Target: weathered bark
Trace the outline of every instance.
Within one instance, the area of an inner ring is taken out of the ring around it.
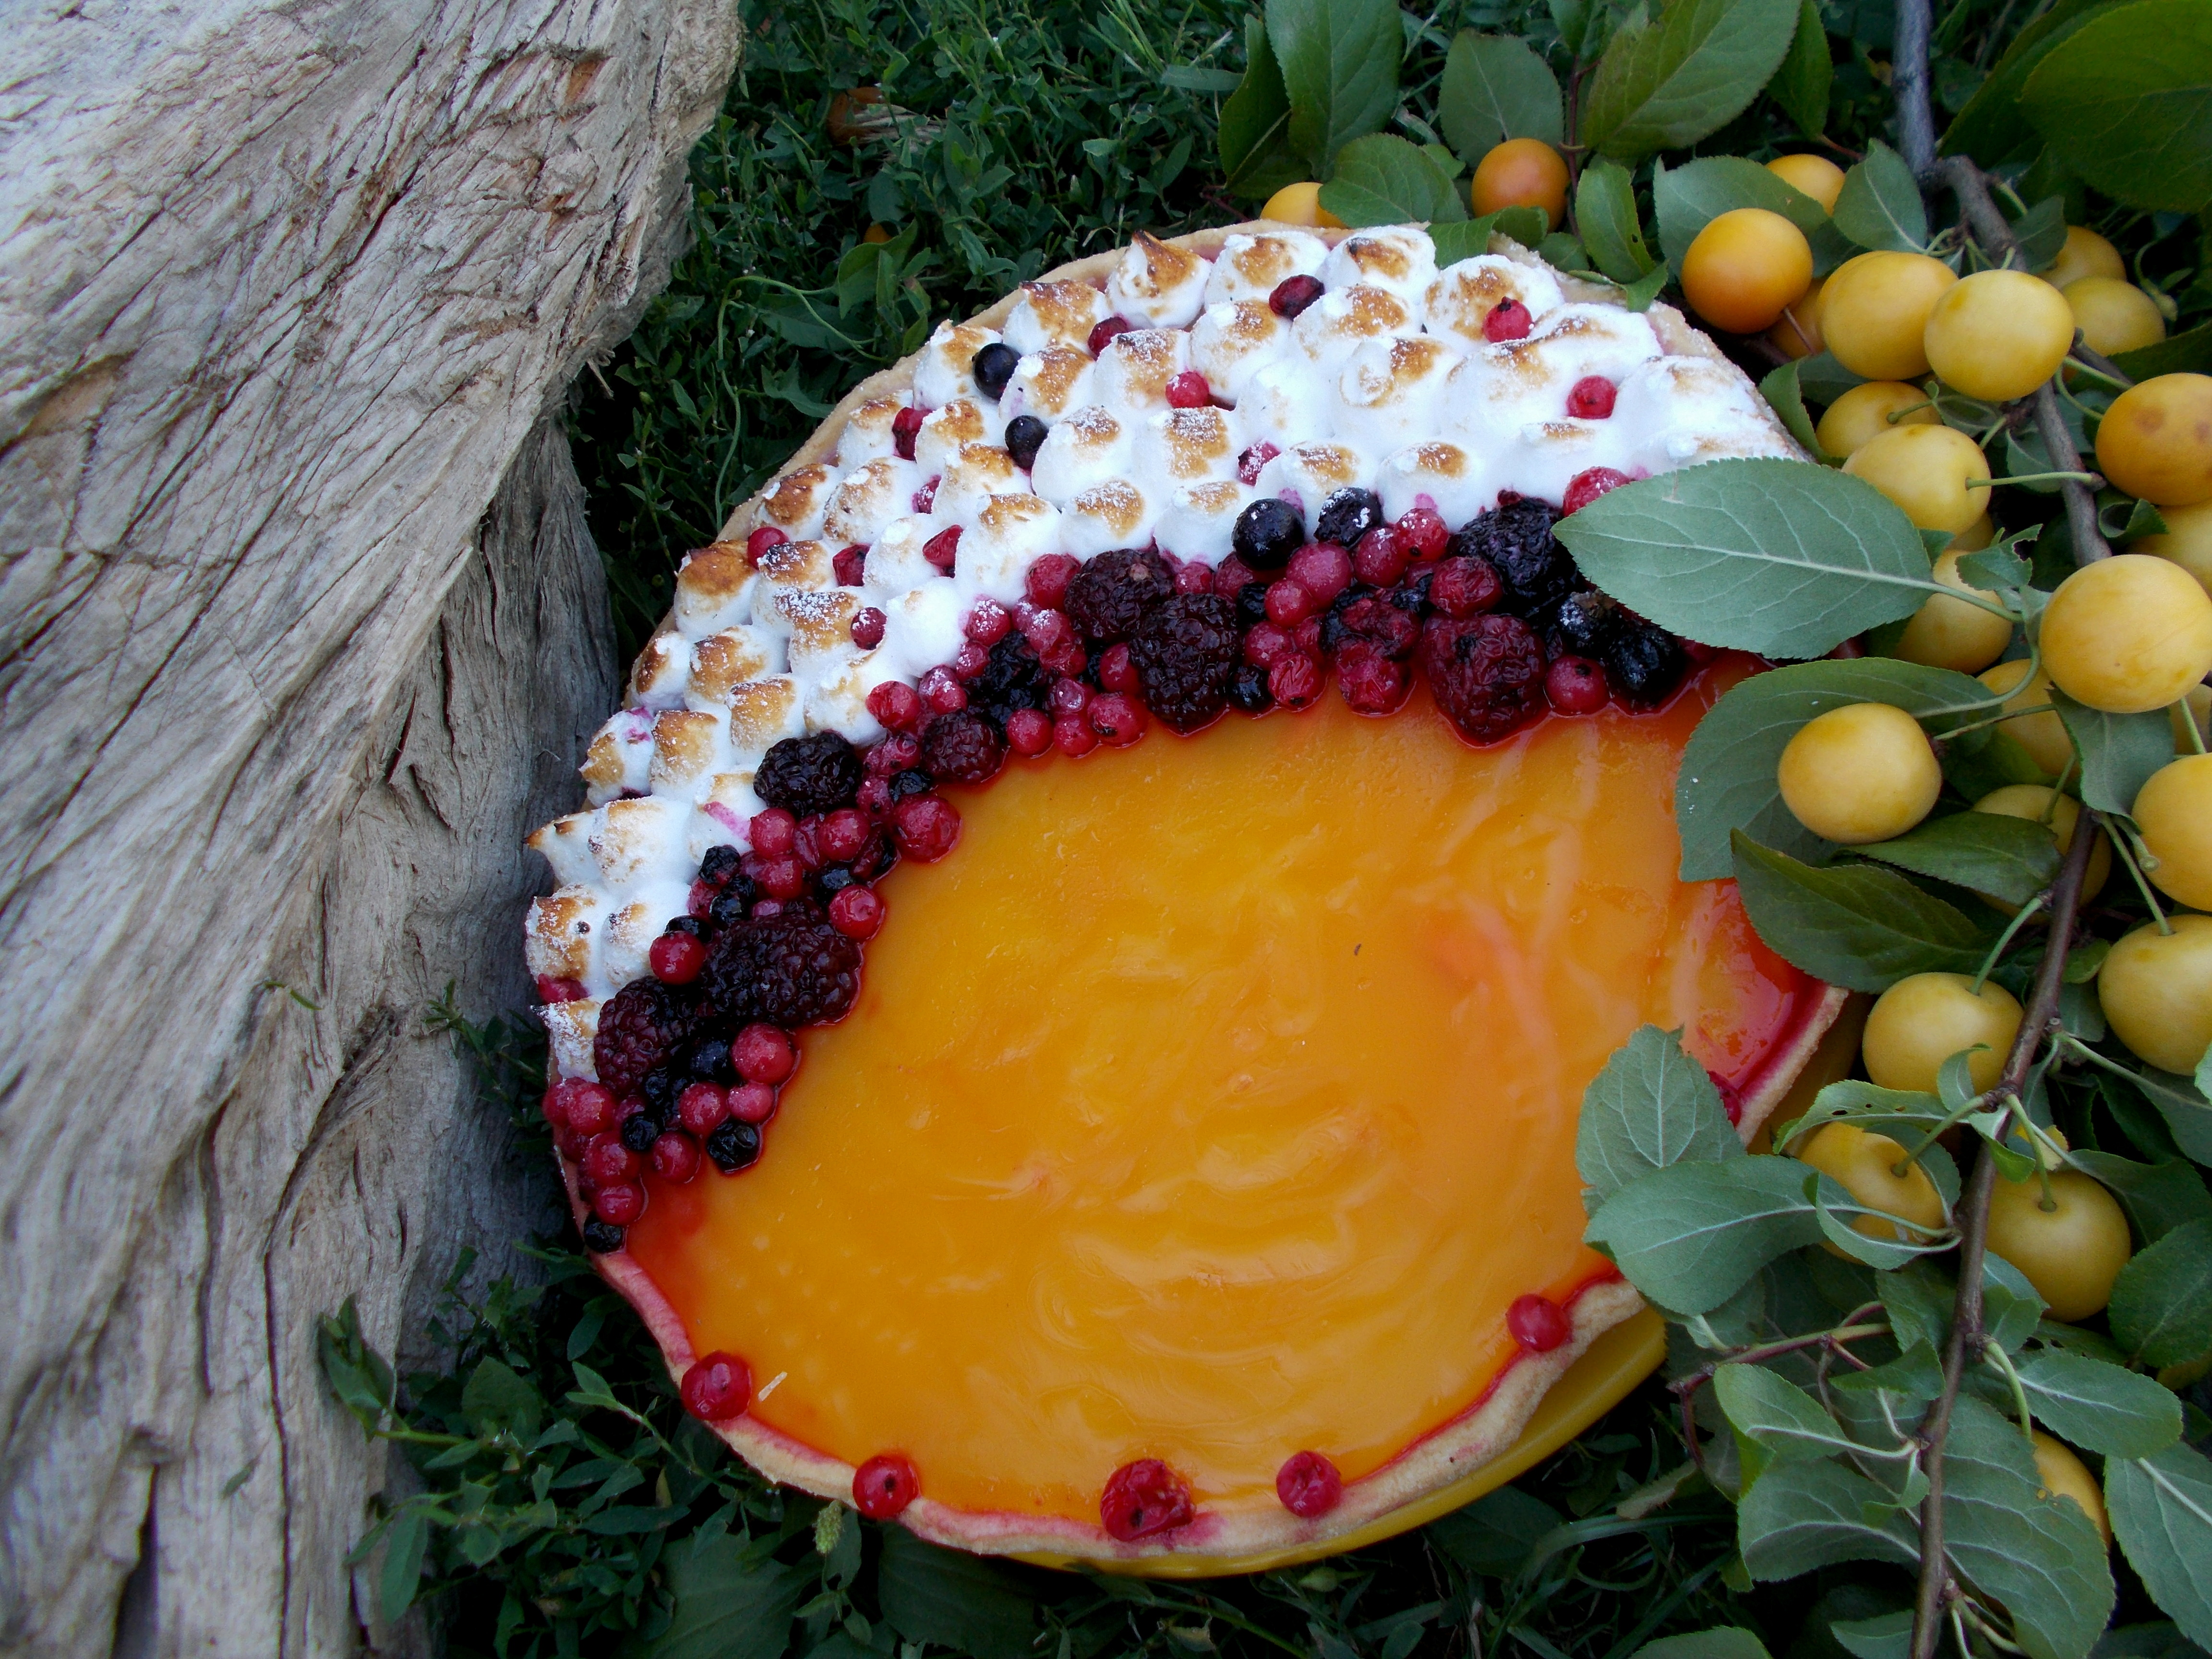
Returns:
[[[204,0],[161,9],[64,7],[9,18],[9,80],[0,90],[0,1650],[274,1654],[416,1645],[410,1632],[369,1632],[343,1564],[385,1465],[324,1391],[313,1364],[314,1319],[356,1293],[369,1334],[388,1352],[465,1243],[498,1251],[530,1222],[504,1141],[422,1012],[447,981],[477,1017],[524,999],[514,944],[522,902],[542,883],[519,836],[574,799],[574,759],[617,684],[603,583],[555,412],[574,373],[623,334],[661,281],[682,216],[684,156],[717,106],[738,37],[727,0],[403,0],[384,6]]]

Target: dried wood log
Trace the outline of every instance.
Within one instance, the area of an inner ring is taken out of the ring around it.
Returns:
[[[282,1654],[419,1649],[421,1627],[380,1631],[343,1563],[387,1469],[316,1375],[314,1321],[352,1294],[380,1346],[401,1346],[463,1243],[497,1252],[532,1222],[507,1146],[423,1011],[447,983],[477,1018],[526,999],[512,941],[538,875],[520,834],[574,800],[574,760],[617,686],[603,580],[557,415],[568,381],[625,333],[663,280],[683,222],[685,155],[717,108],[738,41],[727,0],[188,1],[168,8],[15,8],[0,110],[0,1652]]]

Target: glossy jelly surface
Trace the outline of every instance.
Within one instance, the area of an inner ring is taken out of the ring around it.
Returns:
[[[1514,1352],[1504,1314],[1524,1292],[1567,1297],[1605,1267],[1585,1246],[1573,1147],[1580,1095],[1610,1053],[1642,1022],[1687,1029],[1686,1042],[1724,1082],[1743,1089],[1813,1010],[1819,988],[1758,943],[1729,883],[1680,884],[1670,793],[1680,748],[1705,708],[1743,670],[1723,660],[1659,714],[1549,718],[1494,748],[1469,750],[1421,697],[1390,719],[1361,720],[1332,694],[1306,714],[1228,720],[1190,740],[1157,729],[1133,749],[1012,766],[987,788],[957,792],[965,838],[943,864],[895,871],[857,1008],[839,1027],[805,1033],[802,1061],[753,1170],[655,1190],[629,1246],[684,1320],[695,1348],[744,1354],[759,1385],[758,1419],[849,1463],[893,1449],[915,1462],[925,1494],[959,1506],[1094,1520],[1107,1475],[1135,1457],[1164,1457],[1204,1502],[1272,1503],[1275,1470],[1292,1450],[1323,1450],[1354,1480],[1474,1406]]]

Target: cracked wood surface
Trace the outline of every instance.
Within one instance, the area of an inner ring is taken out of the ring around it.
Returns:
[[[0,82],[0,1653],[313,1654],[422,1648],[420,1623],[380,1630],[343,1563],[389,1469],[324,1389],[313,1362],[315,1319],[356,1294],[372,1341],[403,1348],[464,1243],[495,1263],[532,1218],[501,1125],[484,1121],[448,1042],[425,1030],[425,1006],[449,982],[475,1018],[526,999],[514,939],[526,897],[544,884],[520,836],[575,800],[574,760],[618,684],[605,593],[557,411],[569,380],[625,333],[664,278],[684,218],[684,158],[717,107],[738,43],[734,7],[701,0],[186,0],[137,7],[0,2],[9,49]]]

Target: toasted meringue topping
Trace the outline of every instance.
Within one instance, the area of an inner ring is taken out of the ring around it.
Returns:
[[[945,465],[964,444],[997,441],[1001,433],[989,426],[976,402],[963,397],[931,410],[923,419],[916,441],[915,460],[923,479],[941,475]]]
[[[1097,361],[1094,386],[1098,401],[1110,409],[1138,411],[1166,406],[1167,382],[1188,366],[1188,335],[1180,330],[1142,329],[1123,333],[1109,342]]]
[[[1321,239],[1302,231],[1279,230],[1255,234],[1237,234],[1227,238],[1211,270],[1204,296],[1206,306],[1246,300],[1265,302],[1280,283],[1292,276],[1317,274],[1329,257],[1329,248]]]
[[[1087,352],[1073,346],[1054,345],[1021,358],[1001,400],[1001,410],[1009,421],[1025,414],[1049,422],[1089,402],[1094,363]]]
[[[1081,491],[1063,507],[1062,526],[1066,551],[1085,559],[1110,549],[1139,544],[1154,510],[1141,490],[1126,480],[1115,479]]]
[[[1322,281],[1333,289],[1363,284],[1387,290],[1410,306],[1419,304],[1437,274],[1434,244],[1427,234],[1415,228],[1395,227],[1362,230],[1344,240],[1329,254],[1318,272]]]
[[[848,414],[838,440],[837,458],[840,466],[855,468],[872,459],[896,455],[894,423],[899,412],[908,405],[906,397],[880,397],[863,401]]]
[[[1492,311],[1509,300],[1519,301],[1537,319],[1559,307],[1564,299],[1556,279],[1547,268],[1533,267],[1501,256],[1484,255],[1459,262],[1439,273],[1426,289],[1423,307],[1428,330],[1474,346],[1486,343],[1484,327]]]
[[[996,331],[975,324],[940,322],[919,355],[914,374],[914,391],[916,400],[926,407],[936,407],[963,397],[988,402],[973,380],[972,363],[976,352],[1000,338]]]
[[[837,477],[835,469],[821,463],[787,471],[775,481],[760,501],[759,521],[781,528],[793,540],[805,540],[819,533],[825,508]]]
[[[758,579],[742,543],[718,542],[689,554],[677,574],[673,614],[678,630],[694,640],[750,617],[751,590]]]
[[[1023,283],[1020,295],[1006,320],[1005,342],[1026,356],[1057,345],[1084,349],[1087,359],[1087,340],[1094,327],[1112,313],[1105,294],[1088,283],[1061,281]]]
[[[1113,312],[1149,327],[1179,328],[1188,325],[1200,310],[1209,271],[1208,262],[1139,231],[1108,279],[1104,298]]]
[[[1414,332],[1417,326],[1413,312],[1404,301],[1382,288],[1357,286],[1328,293],[1302,313],[1293,323],[1293,337],[1310,361],[1324,374],[1334,378],[1354,349],[1367,339]]]
[[[917,464],[887,455],[872,459],[848,475],[838,483],[824,517],[823,539],[834,546],[870,544],[890,521],[909,512],[915,491],[920,487],[923,477]]]
[[[1190,365],[1206,376],[1215,395],[1236,404],[1251,375],[1283,349],[1290,337],[1286,327],[1263,301],[1248,299],[1209,307],[1190,331]]]
[[[735,686],[783,672],[784,653],[781,641],[764,630],[747,626],[726,629],[697,641],[693,647],[688,695],[695,706],[726,705]]]

